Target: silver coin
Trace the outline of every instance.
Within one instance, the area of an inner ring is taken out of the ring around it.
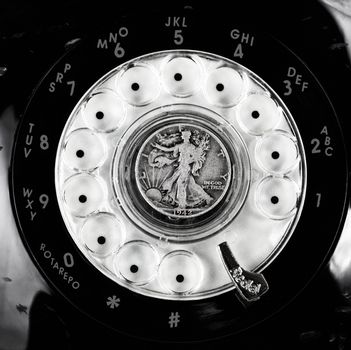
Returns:
[[[192,217],[201,215],[215,207],[221,200],[228,189],[232,176],[230,157],[225,147],[218,137],[209,131],[197,126],[189,124],[174,124],[155,131],[144,143],[138,153],[135,170],[138,188],[146,202],[165,215],[173,217]]]

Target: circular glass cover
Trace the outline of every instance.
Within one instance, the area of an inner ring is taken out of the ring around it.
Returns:
[[[232,279],[225,265],[219,247],[224,243],[240,266],[247,271],[261,272],[279,253],[293,232],[303,206],[306,183],[306,164],[302,142],[292,116],[275,92],[259,77],[244,67],[230,60],[204,52],[179,50],[154,53],[137,58],[118,66],[103,77],[86,92],[69,117],[59,143],[56,159],[56,190],[61,212],[69,232],[78,247],[94,266],[115,282],[135,292],[156,298],[185,300],[211,297],[235,288]]]

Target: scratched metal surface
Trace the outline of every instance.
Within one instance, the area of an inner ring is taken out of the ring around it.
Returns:
[[[347,301],[351,303],[351,208],[350,206],[344,228],[340,239],[333,255],[330,261],[329,266],[330,271],[338,284],[341,292]],[[351,58],[351,0],[324,0],[323,2],[335,19],[344,35],[345,43],[349,53],[349,57]]]
[[[13,108],[9,107],[0,115],[0,350],[14,350],[25,349],[27,342],[27,336],[29,324],[29,312],[33,299],[37,292],[42,291],[49,291],[44,282],[32,263],[26,251],[18,234],[11,207],[8,187],[8,176],[11,153],[15,130],[17,123]]]
[[[323,0],[323,2],[326,6],[329,11],[333,16],[338,24],[345,37],[345,42],[349,53],[349,57],[351,57],[351,0]]]

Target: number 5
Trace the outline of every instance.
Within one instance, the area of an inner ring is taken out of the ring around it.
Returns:
[[[182,30],[178,29],[180,30],[175,30],[174,33],[174,43],[177,45],[181,45],[184,41],[183,35],[182,34]]]

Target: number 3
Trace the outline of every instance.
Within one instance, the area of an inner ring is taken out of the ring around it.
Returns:
[[[283,82],[285,85],[286,90],[283,94],[285,95],[283,96],[287,96],[291,95],[292,91],[291,84],[290,80],[284,80]]]

